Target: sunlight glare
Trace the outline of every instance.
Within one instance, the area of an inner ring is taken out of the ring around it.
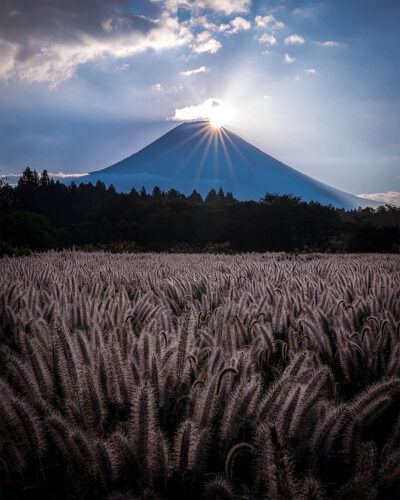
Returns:
[[[222,121],[217,118],[213,118],[209,120],[210,122],[210,124],[213,128],[218,129],[222,126]]]
[[[229,123],[235,113],[235,111],[233,107],[221,101],[219,101],[217,105],[213,105],[209,110],[208,117],[210,124],[213,128],[218,129],[223,125]]]

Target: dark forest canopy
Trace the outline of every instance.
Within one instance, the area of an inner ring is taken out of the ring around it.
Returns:
[[[11,253],[13,248],[29,248],[33,250],[70,247],[74,245],[98,248],[139,249],[146,251],[201,251],[209,249],[239,251],[325,251],[388,252],[399,251],[400,237],[400,209],[389,205],[375,209],[369,208],[347,211],[315,202],[307,203],[289,194],[283,195],[268,193],[259,201],[236,201],[232,193],[212,189],[204,200],[195,190],[188,197],[174,189],[164,192],[156,186],[150,194],[143,187],[138,191],[133,187],[130,193],[117,193],[112,185],[108,188],[100,181],[95,185],[88,183],[66,185],[49,177],[45,169],[41,175],[27,167],[15,188],[3,181],[0,185],[0,200],[2,253]],[[121,245],[114,242],[126,242]]]

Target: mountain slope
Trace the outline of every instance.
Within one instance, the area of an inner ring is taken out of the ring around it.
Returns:
[[[315,180],[268,155],[225,128],[215,129],[208,122],[201,121],[181,124],[138,152],[107,168],[91,173],[79,181],[92,182],[103,181],[106,185],[113,184],[117,190],[127,192],[134,186],[138,190],[142,185],[150,192],[156,184],[163,190],[174,188],[186,194],[195,189],[204,196],[212,188],[218,189],[221,185],[225,192],[230,191],[240,200],[259,200],[267,192],[283,194],[290,193],[296,196],[301,196],[304,201],[318,201],[324,204],[331,204],[337,207],[354,208],[361,206],[371,206],[375,203],[341,191]]]

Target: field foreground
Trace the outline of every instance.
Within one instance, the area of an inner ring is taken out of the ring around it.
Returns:
[[[53,252],[22,258],[0,260],[0,494],[7,498],[105,498],[126,500],[139,498],[278,499],[387,499],[400,498],[400,256],[373,255],[313,256],[288,257],[283,254],[252,254],[233,256],[144,254],[122,255]]]

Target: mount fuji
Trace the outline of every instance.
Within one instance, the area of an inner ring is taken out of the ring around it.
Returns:
[[[267,193],[290,194],[301,197],[303,201],[314,201],[348,209],[378,205],[373,201],[364,199],[344,192],[320,182],[288,166],[265,153],[224,127],[215,128],[207,121],[196,121],[179,125],[136,153],[111,166],[90,173],[79,181],[96,183],[99,179],[107,185],[113,184],[117,191],[129,192],[133,186],[139,190],[143,185],[149,193],[156,186],[165,191],[174,188],[185,194],[190,194],[195,188],[203,197],[212,189],[222,187],[225,192],[231,191],[236,199],[243,200],[258,200]]]

